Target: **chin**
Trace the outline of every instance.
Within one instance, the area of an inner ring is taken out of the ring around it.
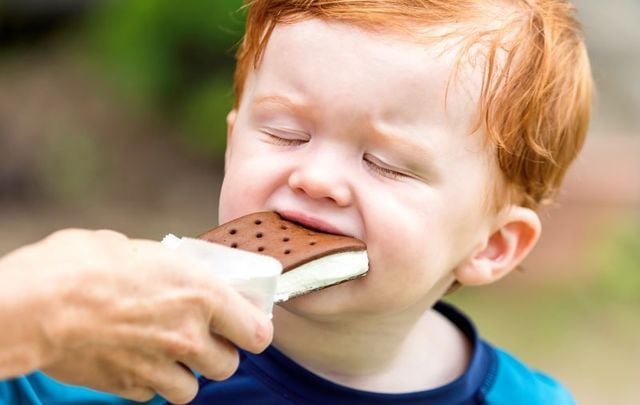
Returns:
[[[300,296],[278,304],[274,310],[275,317],[282,309],[292,315],[318,321],[332,321],[356,319],[361,320],[368,316],[376,316],[394,311],[389,305],[389,297],[384,297],[384,294],[375,294],[369,291],[364,291],[365,284],[362,279],[352,281]]]
[[[303,317],[318,318],[331,318],[344,316],[356,310],[359,305],[352,288],[346,288],[346,285],[337,285],[303,295],[278,304],[279,309],[285,310],[291,314]],[[352,283],[356,280],[349,282]]]

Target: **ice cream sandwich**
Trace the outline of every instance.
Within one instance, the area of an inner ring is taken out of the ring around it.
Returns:
[[[319,232],[284,219],[276,212],[258,212],[236,219],[211,230],[200,236],[203,240],[274,257],[283,265],[283,272],[278,281],[275,301],[279,302],[311,292],[351,280],[365,275],[368,270],[368,260],[365,243],[355,238]]]

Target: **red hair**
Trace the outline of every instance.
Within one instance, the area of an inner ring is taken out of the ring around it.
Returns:
[[[479,104],[479,123],[495,146],[495,153],[502,177],[498,200],[535,208],[550,199],[559,186],[567,169],[583,145],[591,112],[592,78],[583,36],[572,5],[562,0],[259,0],[249,1],[245,36],[238,51],[235,78],[236,106],[241,99],[246,78],[250,71],[256,68],[272,31],[277,24],[317,18],[354,24],[365,29],[394,31],[420,37],[417,27],[445,27],[448,31],[441,36],[460,38],[459,64],[465,56],[472,57],[471,50],[482,52],[483,78]]]

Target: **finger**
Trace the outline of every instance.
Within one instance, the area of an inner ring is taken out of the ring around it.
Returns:
[[[120,242],[128,240],[127,236],[121,233],[108,229],[100,229],[93,232],[95,236],[116,242]]]
[[[210,323],[211,329],[214,333],[223,336],[241,348],[256,353],[263,351],[270,343],[273,337],[273,326],[268,316],[260,311],[252,304],[238,293],[229,287],[215,284],[211,287],[217,291],[211,295],[211,306],[212,306]]]
[[[165,268],[181,269],[171,273],[171,277],[183,284],[195,286],[204,292],[205,301],[202,303],[209,308],[202,308],[209,316],[209,323],[211,330],[231,341],[239,347],[255,353],[260,352],[268,346],[272,339],[273,329],[271,322],[267,315],[262,312],[223,281],[214,275],[208,267],[195,260],[180,256],[176,256],[156,242],[139,240],[133,242],[141,249],[153,252],[156,259],[162,259]]]
[[[114,392],[115,394],[124,398],[132,400],[138,402],[145,402],[150,400],[156,396],[156,392],[153,389],[144,387],[135,387],[137,388],[132,388],[125,391]]]
[[[226,379],[232,376],[238,368],[239,362],[239,355],[237,349],[228,341],[222,337],[213,335],[209,338],[205,338],[199,351],[197,351],[179,360],[188,367],[200,373],[209,379],[219,381]]]
[[[169,363],[154,371],[149,379],[149,384],[152,389],[171,403],[180,404],[184,404],[190,402],[197,394],[199,387],[197,379],[190,371],[183,366],[177,363]]]

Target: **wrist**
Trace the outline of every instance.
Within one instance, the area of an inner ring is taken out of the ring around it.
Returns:
[[[56,321],[50,316],[55,310],[55,288],[44,280],[38,281],[28,262],[28,253],[20,250],[0,259],[0,309],[0,323],[4,332],[0,335],[0,378],[20,375],[28,373],[44,366],[48,358],[55,352],[52,343],[56,340],[49,331],[57,331],[59,327],[52,327],[51,323]]]

